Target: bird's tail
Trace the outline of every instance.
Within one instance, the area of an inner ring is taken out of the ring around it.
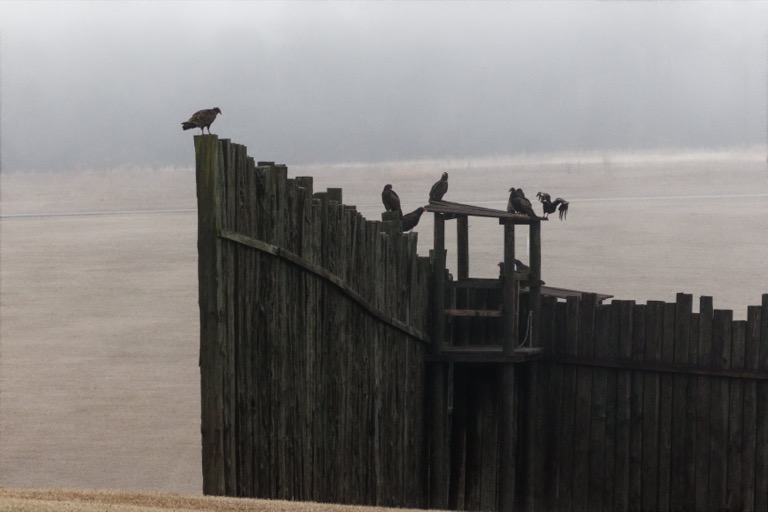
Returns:
[[[192,129],[196,127],[195,125],[189,122],[183,122],[182,125],[183,130],[185,130]]]

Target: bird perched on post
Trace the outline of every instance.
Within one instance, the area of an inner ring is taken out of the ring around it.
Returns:
[[[538,218],[534,211],[530,202],[525,196],[522,189],[516,189],[513,187],[509,189],[510,194],[507,207],[507,212],[525,214],[532,218]]]
[[[514,271],[528,271],[530,270],[529,266],[525,265],[521,260],[514,258]],[[499,273],[499,279],[503,279],[505,274],[504,269],[505,265],[503,261],[498,263]]]
[[[419,222],[420,218],[425,210],[422,206],[413,211],[409,213],[402,216],[402,226],[403,232],[409,231],[415,227]]]
[[[432,187],[429,194],[429,198],[430,202],[442,200],[448,189],[448,173],[444,172],[440,180],[435,183]]]
[[[204,129],[207,128],[210,135],[210,126],[215,120],[217,115],[221,114],[221,110],[217,107],[210,109],[204,109],[197,112],[192,115],[189,120],[181,123],[183,130],[186,130],[194,128],[200,128],[203,135]]]
[[[402,213],[400,199],[396,192],[392,188],[392,184],[387,184],[384,188],[381,195],[383,203],[387,212],[396,211],[402,218]]]
[[[559,217],[561,221],[566,219],[569,203],[561,198],[556,198],[554,202],[551,200],[551,196],[547,193],[542,192],[538,192],[537,196],[542,204],[544,214],[544,218],[548,218],[549,214],[559,210]]]

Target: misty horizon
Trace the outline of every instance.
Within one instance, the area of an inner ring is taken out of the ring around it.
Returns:
[[[456,159],[462,160],[519,155],[594,153],[765,151],[768,134],[768,3],[548,2],[366,2],[262,2],[196,3],[0,2],[0,163],[4,171],[193,166],[192,131],[183,132],[180,124],[198,109],[218,107],[223,111],[211,127],[214,134],[247,145],[251,155],[292,165]]]

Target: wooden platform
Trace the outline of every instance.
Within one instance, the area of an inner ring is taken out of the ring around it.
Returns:
[[[458,217],[467,216],[493,218],[497,218],[501,222],[507,222],[515,224],[529,224],[543,220],[547,220],[539,217],[533,218],[526,215],[472,205],[447,201],[431,201],[424,209],[429,212],[443,214],[446,219],[453,219]]]
[[[520,363],[530,361],[541,358],[544,352],[543,348],[520,347],[514,350],[512,354],[506,355],[503,352],[503,348],[499,345],[493,345],[489,346],[445,346],[440,354],[429,354],[425,356],[425,361],[433,363],[437,362],[444,363]]]
[[[503,280],[491,278],[461,278],[454,281],[446,281],[446,287],[458,289],[501,289],[503,284]],[[566,299],[569,297],[576,297],[581,298],[587,291],[555,287],[542,285],[540,289],[541,296],[551,296],[560,299]],[[596,293],[598,302],[601,303],[605,300],[613,298],[612,294]],[[521,288],[524,292],[529,289],[526,285]],[[516,272],[516,276],[523,274]]]
[[[591,292],[561,288],[546,286],[541,286],[541,296],[552,296],[560,299],[566,299],[574,296],[580,299],[585,294]],[[604,300],[612,298],[614,296],[609,294],[596,293],[598,303],[602,303]]]

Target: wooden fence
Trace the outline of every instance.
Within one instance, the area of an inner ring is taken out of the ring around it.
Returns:
[[[352,207],[342,205],[340,188],[313,195],[311,178],[288,179],[285,166],[255,163],[243,147],[212,136],[196,136],[199,219],[203,476],[205,494],[417,507],[426,505],[424,423],[425,396],[423,355],[427,342],[429,259],[416,256],[417,234],[402,234],[398,224],[367,221]]]
[[[498,310],[504,300],[500,285],[470,292],[431,269],[430,259],[416,256],[416,234],[401,234],[398,223],[369,222],[342,201],[340,188],[312,194],[312,178],[288,179],[285,166],[254,162],[243,147],[212,136],[196,136],[199,232],[200,338],[203,480],[205,494],[415,507],[433,504],[471,510],[596,511],[768,510],[768,293],[760,306],[749,307],[746,321],[734,321],[732,312],[713,309],[711,297],[703,297],[695,314],[691,295],[679,294],[675,303],[614,301],[603,306],[592,293],[562,301],[544,295],[539,303],[538,342],[545,354],[538,360],[517,362],[513,373],[505,361],[460,364],[427,356],[435,332],[445,332],[441,344],[473,345],[499,339],[499,317],[453,318],[448,326],[429,320],[430,304],[439,290],[447,308],[475,305]],[[504,471],[503,439],[516,439],[511,470]],[[504,410],[512,419],[513,430],[502,431]],[[515,378],[514,386],[502,386],[506,374]],[[504,396],[503,389],[514,389],[514,396]]]
[[[749,306],[747,321],[734,321],[731,311],[713,310],[711,297],[701,297],[698,314],[692,312],[692,295],[679,294],[675,303],[614,301],[608,305],[597,305],[593,295],[558,303],[543,300],[541,342],[550,355],[530,370],[523,416],[527,416],[525,493],[521,500],[529,510],[704,511],[768,511],[768,295],[763,295],[762,306]]]

